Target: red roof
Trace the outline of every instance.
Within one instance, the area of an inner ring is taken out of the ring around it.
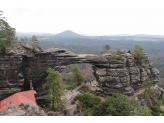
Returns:
[[[30,102],[34,105],[37,105],[37,103],[36,103],[34,94],[36,94],[36,91],[34,90],[30,90],[28,91],[20,92],[16,93],[9,97],[1,101],[0,102],[0,112],[2,112],[8,109],[9,105],[14,104],[15,104],[15,108],[16,106],[17,108],[22,101],[26,103]],[[43,114],[45,114],[45,111],[44,113],[40,112]]]

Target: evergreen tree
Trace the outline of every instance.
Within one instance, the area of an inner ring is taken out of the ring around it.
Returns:
[[[25,43],[24,37],[23,39],[22,37],[20,41],[24,43]]]
[[[6,47],[5,41],[4,40],[0,40],[0,53],[5,51]]]
[[[7,23],[5,18],[3,17],[1,17],[3,12],[1,10],[0,13],[0,40],[3,40],[5,43],[5,45],[10,45],[11,43],[15,38],[15,33],[16,33],[14,28],[11,28],[8,23]]]
[[[25,41],[23,42],[28,43],[28,39],[25,35],[24,40]]]
[[[143,48],[139,47],[141,46],[136,45],[134,50],[134,54],[133,55],[136,59],[137,64],[142,64],[142,60],[145,59],[145,54],[144,56]]]
[[[107,50],[110,50],[110,46],[108,45],[104,45],[106,46],[103,46],[104,51],[100,51],[100,53],[107,53]]]
[[[145,88],[144,97],[149,98],[151,97],[151,82],[149,77],[144,81],[143,86],[144,90]]]
[[[47,78],[45,79],[47,80],[45,84],[42,87],[44,95],[45,94],[46,94],[45,98],[46,100],[51,102],[50,105],[50,109],[54,111],[56,111],[60,110],[63,106],[63,101],[61,100],[61,96],[65,95],[64,94],[64,91],[63,91],[61,83],[62,79],[59,75],[61,74],[59,72],[54,70],[55,69],[48,68],[47,72],[48,74]]]
[[[82,83],[80,82],[84,80],[84,79],[82,71],[79,69],[77,64],[76,64],[72,66],[71,70],[73,74],[72,82],[77,83],[77,85],[80,85]]]
[[[36,36],[34,34],[31,39],[30,37],[30,44],[35,47],[39,47],[39,43]]]

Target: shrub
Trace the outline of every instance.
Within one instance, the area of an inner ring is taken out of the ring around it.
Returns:
[[[135,57],[136,61],[137,64],[140,65],[143,63],[142,59],[146,59],[145,56],[145,55],[142,48],[140,46],[136,45],[134,51],[133,56]]]
[[[77,85],[69,85],[71,86],[67,86],[63,87],[63,90],[67,89],[68,90],[74,89],[76,86]]]
[[[154,102],[154,103],[152,107],[152,109],[153,113],[152,111],[153,116],[160,116],[161,112],[161,108],[159,107],[163,104],[162,103],[161,101],[158,101]]]
[[[138,107],[137,103],[135,102],[137,101],[131,100],[126,96],[122,94],[117,93],[113,93],[112,96],[106,98],[106,103],[104,104],[106,108],[106,113],[107,115],[118,116],[128,116],[133,115],[133,113],[134,109]]]
[[[90,94],[88,93],[84,93],[86,94],[80,94],[76,95],[75,99],[77,99],[84,102],[82,103],[91,107],[95,104],[96,104],[100,103],[100,99],[101,101],[100,97],[94,97]]]
[[[99,110],[99,107],[98,106],[94,106],[95,111],[96,110]]]
[[[94,112],[91,108],[90,108],[86,110],[84,116],[93,116]]]
[[[152,116],[152,109],[151,111],[148,107],[144,106],[140,109],[140,116]]]
[[[5,41],[1,40],[0,41],[0,53],[5,51],[6,47]]]
[[[37,51],[37,50],[35,46],[33,44],[32,46],[32,50],[35,54]]]
[[[94,103],[97,104],[99,104],[101,100],[99,96],[96,96],[94,99]]]
[[[68,114],[68,110],[65,109],[64,112],[64,116],[67,116]]]

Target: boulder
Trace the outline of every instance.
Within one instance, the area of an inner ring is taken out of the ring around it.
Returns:
[[[32,106],[33,104],[30,102],[26,103],[25,103],[24,107],[27,108]]]
[[[15,104],[12,104],[7,108],[10,109],[12,110],[15,109]]]
[[[36,105],[30,105],[27,110],[29,112],[35,112],[39,113],[39,107]]]
[[[25,102],[22,102],[18,105],[21,106],[25,106]]]

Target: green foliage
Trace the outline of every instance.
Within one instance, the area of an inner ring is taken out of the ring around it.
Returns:
[[[71,85],[73,84],[71,81],[73,77],[73,74],[71,73],[67,73],[63,72],[62,71],[61,76],[64,82],[65,80],[66,84]],[[71,69],[71,68],[70,67],[70,69]]]
[[[50,101],[50,109],[54,111],[56,111],[60,110],[63,106],[63,101],[61,100],[61,96],[65,95],[64,94],[64,92],[62,88],[61,82],[62,80],[59,75],[61,74],[59,72],[54,70],[55,69],[48,68],[47,72],[48,74],[47,78],[45,79],[47,80],[45,84],[42,87],[43,94],[46,94],[45,98],[49,103]]]
[[[28,39],[25,35],[24,39],[24,43],[28,43]]]
[[[157,101],[153,104],[152,108],[152,112],[153,116],[160,116],[161,114],[162,113],[163,113],[160,107],[162,104],[162,102],[161,101]]]
[[[68,110],[66,108],[64,111],[64,116],[67,116],[68,114]]]
[[[68,90],[74,89],[74,88],[78,86],[75,85],[69,85],[71,86],[67,86],[63,87],[63,90],[67,89]]]
[[[36,48],[39,47],[39,43],[35,35],[33,35],[31,39],[30,37],[30,42],[29,42],[32,46],[32,51],[35,52],[37,51]]]
[[[98,106],[94,106],[95,111],[96,110],[99,110],[99,107]]]
[[[143,52],[143,48],[139,47],[141,46],[136,45],[135,47],[133,56],[135,57],[136,61],[137,64],[140,65],[144,62],[141,60],[146,59],[145,57],[145,53]]]
[[[106,46],[103,46],[104,51],[100,51],[100,53],[107,53],[107,50],[110,50],[110,46],[108,45],[104,45]]]
[[[35,54],[37,51],[37,50],[35,46],[34,45],[33,43],[32,45],[32,50]]]
[[[74,67],[71,68],[71,70],[73,74],[72,82],[77,83],[77,85],[80,85],[81,83],[84,79],[82,71],[80,70],[76,64],[72,66]]]
[[[151,96],[151,82],[149,76],[143,83],[143,85],[142,85],[145,90],[144,95],[145,98],[150,98]]]
[[[11,28],[8,23],[7,23],[5,18],[1,17],[0,18],[0,40],[5,42],[5,45],[10,45],[15,38],[15,33],[16,33],[14,28]],[[1,13],[2,13],[4,12],[0,11],[0,17],[2,14]],[[5,48],[0,48],[3,49]]]
[[[140,109],[139,113],[140,115],[138,116],[152,116],[152,109],[151,111],[148,107],[144,106]]]
[[[121,51],[122,50],[118,49],[117,48],[116,55],[118,55],[118,58],[121,59],[122,59]]]
[[[1,40],[0,41],[0,53],[3,52],[5,52],[6,46],[5,41]]]
[[[99,104],[101,100],[99,96],[96,96],[94,99],[94,103],[97,104]]]
[[[55,45],[51,48],[59,48],[59,47]]]
[[[110,59],[114,59],[121,60],[122,58],[120,49],[119,50],[118,48],[116,52],[112,50],[109,52],[111,54]]]
[[[84,116],[93,116],[94,112],[91,108],[88,108],[85,112]]]
[[[163,93],[161,101],[163,106],[164,106],[164,95]]]
[[[104,104],[106,108],[106,115],[119,116],[130,116],[135,114],[133,112],[135,108],[139,108],[138,107],[137,103],[133,100],[131,100],[126,96],[122,94],[117,93],[113,93],[112,96],[106,98],[106,103]]]
[[[75,101],[77,99],[84,102],[82,103],[86,106],[92,107],[94,104],[99,104],[101,100],[100,97],[94,97],[90,94],[89,93],[85,93],[84,94],[80,94],[76,95],[75,99],[74,97]]]
[[[152,112],[148,107],[144,106],[140,108],[139,107],[135,108],[132,112],[133,116],[152,116]]]

